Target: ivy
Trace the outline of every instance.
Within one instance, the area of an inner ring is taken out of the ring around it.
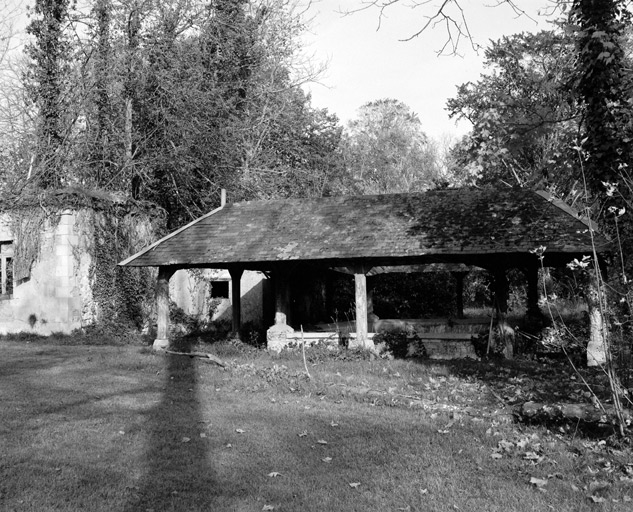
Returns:
[[[61,191],[50,190],[36,194],[23,194],[9,205],[5,204],[0,211],[11,218],[10,226],[15,240],[15,278],[18,283],[29,278],[33,266],[43,252],[42,239],[46,230],[54,230],[63,210],[72,210],[77,214],[75,229],[80,238],[74,253],[77,272],[86,272],[90,287],[90,291],[82,290],[84,305],[89,302],[91,310],[84,315],[84,321],[93,321],[111,331],[119,332],[129,327],[138,328],[150,315],[154,297],[154,271],[150,269],[122,268],[117,263],[152,242],[163,229],[164,215],[154,206],[130,199],[124,200],[115,194],[74,188]],[[85,253],[91,258],[89,268],[82,267],[80,261]]]
[[[630,87],[630,79],[624,65],[624,53],[622,45],[624,30],[631,20],[631,15],[623,0],[575,0],[570,17],[576,37],[577,54],[576,75],[576,87],[585,105],[585,117],[583,125],[583,141],[582,145],[588,184],[594,194],[604,192],[603,183],[620,181],[622,167],[626,166],[631,154],[630,137],[632,114],[628,99]]]

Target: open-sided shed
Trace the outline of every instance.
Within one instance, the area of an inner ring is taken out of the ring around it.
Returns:
[[[528,275],[529,293],[528,302],[535,303],[537,274],[540,265],[555,267],[594,253],[601,254],[608,250],[608,241],[592,229],[592,224],[560,201],[543,192],[509,188],[505,189],[447,189],[417,193],[255,201],[226,204],[181,228],[120,263],[126,266],[155,266],[159,268],[157,295],[158,307],[158,331],[156,347],[166,344],[168,325],[168,281],[175,270],[185,268],[225,268],[231,272],[234,299],[233,314],[234,329],[240,324],[239,289],[240,277],[244,270],[264,271],[273,278],[275,285],[275,309],[284,314],[288,307],[288,282],[291,272],[330,269],[346,269],[354,275],[356,300],[356,343],[364,346],[367,342],[367,299],[366,276],[373,268],[439,264],[462,264],[486,268],[494,274],[497,288],[502,294],[507,285],[504,273],[511,268],[523,268]]]

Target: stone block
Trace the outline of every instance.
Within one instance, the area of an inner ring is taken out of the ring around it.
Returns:
[[[267,347],[268,349],[278,353],[288,345],[288,341],[294,332],[294,329],[286,324],[286,315],[283,313],[277,312],[275,316],[275,324],[267,330]]]

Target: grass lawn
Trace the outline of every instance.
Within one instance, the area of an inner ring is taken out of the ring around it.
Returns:
[[[566,426],[545,428],[514,423],[511,405],[533,399],[583,397],[582,386],[570,378],[566,365],[557,362],[550,366],[534,363],[440,363],[427,361],[367,360],[352,356],[329,357],[320,352],[309,353],[311,380],[306,379],[299,354],[277,357],[225,343],[207,348],[228,362],[227,370],[194,358],[157,354],[140,346],[59,346],[46,342],[2,341],[0,347],[0,511],[263,511],[534,511],[633,510],[633,460],[630,449]]]

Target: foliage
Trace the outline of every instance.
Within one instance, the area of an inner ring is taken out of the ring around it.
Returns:
[[[447,103],[451,117],[464,118],[472,123],[473,129],[454,150],[455,165],[466,170],[466,182],[481,184],[499,184],[516,185],[534,188],[559,188],[564,194],[574,190],[578,179],[575,167],[575,155],[573,150],[582,113],[571,84],[575,56],[573,40],[567,33],[560,30],[518,34],[493,41],[485,52],[485,65],[490,71],[476,82],[463,84],[458,88],[457,96]]]
[[[305,27],[301,12],[292,0],[171,0],[167,2],[128,2],[120,0],[98,0],[74,9],[67,0],[37,0],[29,30],[34,38],[27,50],[29,68],[24,77],[39,125],[37,142],[25,131],[22,145],[12,140],[11,154],[1,151],[2,170],[13,194],[35,179],[41,188],[80,185],[157,203],[167,214],[167,227],[171,230],[217,206],[221,187],[229,190],[231,200],[293,196],[318,196],[330,193],[340,171],[338,147],[341,129],[336,118],[325,110],[313,108],[299,85],[319,72],[303,63],[298,40]],[[32,169],[23,154],[38,146],[38,156]]]
[[[422,125],[417,115],[405,103],[392,99],[383,99],[367,103],[359,109],[357,119],[349,121],[343,142],[343,156],[351,189],[357,193],[374,194],[421,191],[430,188],[435,180],[440,177],[439,160],[436,150],[422,130]]]
[[[574,32],[577,54],[575,87],[586,108],[583,126],[583,146],[588,185],[591,192],[604,192],[602,182],[619,182],[622,167],[626,167],[631,157],[629,138],[631,133],[632,115],[629,99],[632,85],[630,71],[627,67],[623,47],[623,39],[626,26],[630,23],[631,16],[627,2],[622,0],[575,0],[570,13],[571,28]]]
[[[420,346],[423,350],[421,354],[417,352],[416,356],[425,355],[426,354],[422,340],[417,336],[415,332],[406,330],[395,330],[393,331],[379,332],[374,336],[373,341],[376,346],[384,346],[385,351],[393,357],[401,359],[409,356],[409,349],[410,345]]]
[[[428,272],[422,273],[384,274],[370,278],[374,305],[374,312],[381,318],[424,318],[442,316],[449,316],[455,312],[455,286],[453,277],[447,272]]]

